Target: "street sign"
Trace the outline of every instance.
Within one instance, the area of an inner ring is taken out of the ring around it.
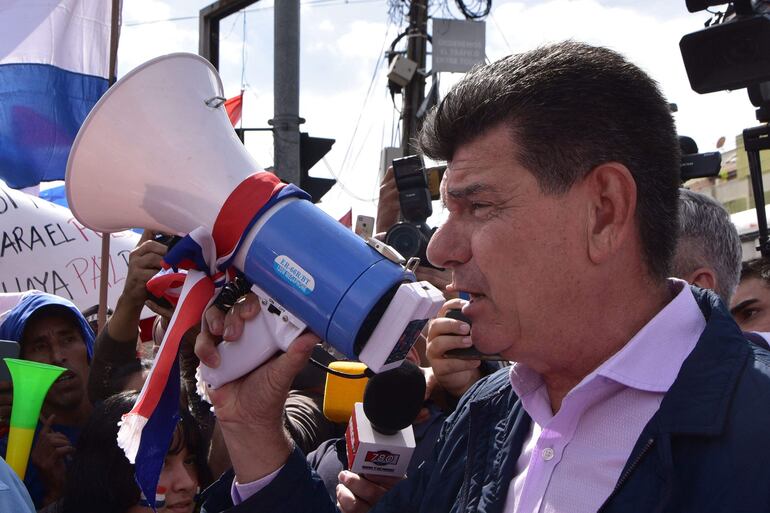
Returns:
[[[432,72],[467,72],[475,65],[485,62],[485,22],[479,21],[444,19],[438,19],[434,18],[432,36]]]

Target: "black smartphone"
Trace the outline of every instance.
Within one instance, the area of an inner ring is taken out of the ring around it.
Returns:
[[[480,352],[473,346],[466,348],[460,348],[452,349],[444,353],[443,357],[446,358],[470,360],[506,361],[505,359],[498,354],[485,354]],[[453,310],[449,310],[445,315],[445,317],[462,321],[472,326],[471,320],[458,309]]]

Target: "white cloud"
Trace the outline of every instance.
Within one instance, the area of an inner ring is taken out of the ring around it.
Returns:
[[[334,25],[329,19],[325,19],[320,22],[317,27],[319,31],[326,32],[332,32],[336,29]]]
[[[494,60],[512,52],[525,51],[543,43],[572,38],[614,48],[648,71],[660,84],[669,100],[678,104],[677,122],[681,133],[694,137],[703,151],[712,150],[719,135],[726,135],[729,146],[742,128],[755,124],[752,108],[744,92],[698,95],[690,90],[677,44],[684,34],[701,29],[706,14],[687,14],[684,0],[674,0],[676,7],[665,4],[665,13],[646,2],[618,2],[614,0],[549,0],[509,1],[501,0],[494,2],[493,16],[487,19],[487,55]],[[302,47],[300,114],[308,120],[302,129],[315,136],[336,138],[336,143],[326,160],[348,189],[367,200],[376,194],[377,171],[381,146],[389,144],[395,111],[387,94],[384,67],[380,65],[366,109],[361,110],[375,65],[380,56],[387,23],[387,7],[384,3],[344,4],[337,6],[301,6]],[[249,87],[244,102],[244,126],[265,127],[273,109],[273,13],[270,0],[262,0],[247,14],[246,63],[241,63],[242,17],[234,14],[221,23],[220,69],[227,97],[240,90],[242,67]],[[124,22],[193,16],[188,20],[123,27],[119,62],[121,74],[157,55],[179,51],[198,52],[198,11],[212,0],[133,0],[124,3]],[[272,144],[264,134],[247,147],[264,166],[272,162]],[[326,198],[368,212],[374,207],[370,203],[356,201],[338,188]],[[445,74],[441,77],[442,91],[461,78],[461,74]],[[348,158],[344,158],[360,113],[361,118]],[[391,26],[386,42],[390,43],[399,29]],[[326,175],[323,165],[314,172]]]
[[[727,138],[727,146],[734,145],[734,138],[744,127],[754,125],[753,110],[744,92],[699,95],[691,90],[678,46],[680,38],[703,27],[704,14],[688,14],[682,4],[681,14],[659,18],[642,3],[633,7],[607,7],[594,0],[553,0],[529,6],[518,1],[500,5],[493,11],[494,19],[487,22],[488,54],[492,60],[509,53],[527,50],[539,45],[569,38],[610,47],[622,53],[656,79],[670,102],[676,103],[680,109],[676,117],[679,132],[696,138],[702,152],[714,150],[718,137],[724,134]]]

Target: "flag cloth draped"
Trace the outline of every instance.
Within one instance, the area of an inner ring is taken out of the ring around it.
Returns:
[[[348,228],[352,228],[352,207],[348,212],[339,219],[339,222]]]
[[[67,158],[77,132],[88,113],[108,87],[108,80],[111,16],[111,2],[100,0],[3,0],[0,4],[0,177],[12,188],[30,187],[44,181],[64,179]]]
[[[123,416],[118,435],[118,444],[135,467],[136,480],[149,505],[155,503],[157,486],[164,459],[170,445],[178,418],[179,388],[178,350],[182,336],[191,327],[200,324],[203,313],[225,283],[226,275],[243,239],[262,214],[281,201],[290,197],[310,198],[305,192],[293,185],[282,184],[275,174],[260,172],[247,178],[233,190],[220,211],[210,234],[203,228],[197,228],[173,246],[164,258],[164,268],[148,282],[147,288],[154,295],[164,297],[176,305],[175,310],[155,359],[152,369],[131,412]]]

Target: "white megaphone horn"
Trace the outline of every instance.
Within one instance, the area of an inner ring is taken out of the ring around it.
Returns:
[[[239,195],[243,185],[263,172],[238,139],[223,107],[223,90],[219,76],[209,62],[194,54],[174,54],[150,60],[125,76],[107,91],[86,119],[75,140],[67,164],[66,185],[69,205],[77,219],[93,230],[112,232],[134,227],[182,235],[201,228],[209,234],[229,218],[222,211],[223,204],[249,205],[251,197]],[[427,282],[416,282],[411,270],[388,258],[388,248],[371,241],[369,245],[308,201],[297,196],[278,200],[257,216],[244,232],[232,264],[246,275],[263,304],[263,312],[245,327],[243,342],[219,345],[221,364],[217,369],[202,368],[203,379],[214,388],[248,373],[280,349],[284,350],[307,327],[347,356],[364,362],[376,373],[399,365],[427,320],[436,314],[443,300],[441,293]]]

